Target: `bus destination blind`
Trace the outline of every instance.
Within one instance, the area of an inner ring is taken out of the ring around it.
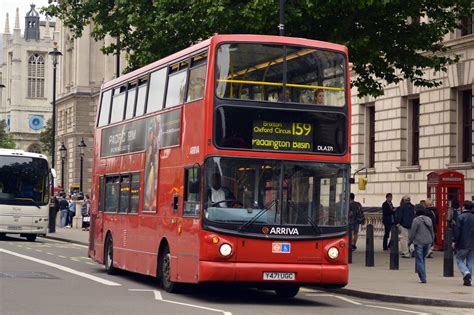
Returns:
[[[313,125],[308,123],[294,122],[255,121],[254,120],[252,134],[252,149],[279,151],[300,151],[309,152],[313,151]]]

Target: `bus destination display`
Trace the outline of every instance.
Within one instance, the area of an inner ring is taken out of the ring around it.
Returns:
[[[295,122],[284,122],[264,121],[254,121],[252,133],[252,149],[279,151],[313,151],[313,125],[309,123]]]

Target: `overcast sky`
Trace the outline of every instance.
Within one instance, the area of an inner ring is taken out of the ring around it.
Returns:
[[[10,34],[12,31],[14,26],[16,13],[16,8],[19,8],[20,27],[23,35],[24,31],[24,26],[25,16],[30,9],[30,6],[32,3],[36,5],[35,9],[40,15],[40,21],[45,19],[44,15],[39,12],[39,8],[48,4],[48,0],[0,0],[0,33],[4,33],[5,25],[6,13],[10,14],[9,15],[9,24]]]

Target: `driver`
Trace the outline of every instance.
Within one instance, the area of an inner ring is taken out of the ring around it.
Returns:
[[[209,196],[209,201],[210,205],[215,204],[214,206],[219,207],[228,207],[228,205],[227,201],[234,199],[234,198],[229,190],[221,186],[221,175],[217,172],[212,175],[211,180],[211,188],[210,188],[208,196]]]

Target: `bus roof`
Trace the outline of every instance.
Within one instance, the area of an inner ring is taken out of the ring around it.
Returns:
[[[213,36],[208,39],[198,43],[166,57],[114,79],[103,84],[102,89],[106,89],[123,82],[128,81],[136,77],[139,77],[153,69],[157,68],[168,63],[173,62],[183,57],[199,51],[210,45],[211,43],[216,45],[222,42],[255,42],[281,44],[285,44],[307,46],[316,46],[325,49],[335,50],[343,52],[347,55],[347,47],[342,45],[321,41],[301,38],[269,35],[255,35],[233,34],[227,34],[223,35],[217,35]]]
[[[45,155],[36,153],[29,152],[22,150],[12,149],[8,149],[0,148],[0,156],[20,156],[27,157],[47,159],[47,158]]]

